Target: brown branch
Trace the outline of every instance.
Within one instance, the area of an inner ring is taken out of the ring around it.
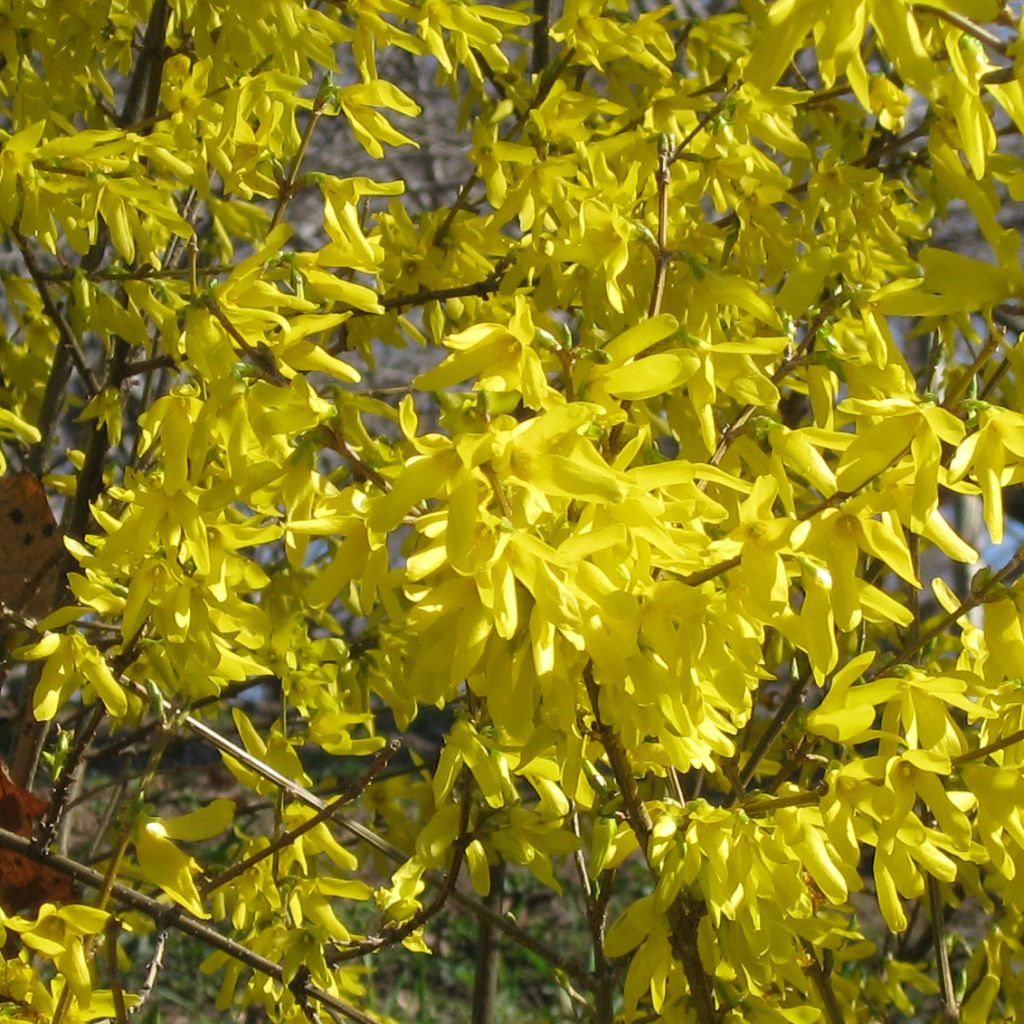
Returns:
[[[54,357],[41,406],[38,424],[42,440],[34,447],[29,467],[39,475],[43,472],[72,363],[74,363],[93,396],[99,393],[99,386],[77,345],[73,331],[46,287],[46,276],[36,262],[23,236],[15,230],[13,235],[22,253],[47,313],[56,325],[62,343]],[[151,113],[157,103],[164,56],[164,46],[170,14],[169,0],[156,0],[151,9],[141,49],[132,71],[122,108],[116,120],[122,128],[142,110]],[[90,272],[96,269],[108,244],[109,236],[106,226],[102,223],[100,237],[79,262],[79,268],[69,273]],[[110,379],[116,384],[121,383],[113,374]],[[99,426],[93,435],[103,431]],[[83,505],[76,499],[76,507]]]
[[[130,1009],[128,1014],[129,1018],[139,1013],[151,997],[153,991],[162,968],[168,933],[168,929],[164,927],[158,930],[155,939],[153,953],[148,963],[142,984],[136,996],[136,1001]]]
[[[122,108],[117,119],[120,127],[124,128],[141,118],[151,118],[159,101],[159,90],[165,54],[166,35],[171,12],[168,0],[156,0],[151,10],[143,39],[143,43],[133,67]]]
[[[892,670],[896,666],[910,662],[937,637],[947,632],[960,618],[979,605],[985,602],[990,592],[1011,575],[1024,563],[1024,544],[1022,544],[1004,567],[992,575],[977,587],[973,587],[970,595],[962,600],[958,607],[943,617],[921,636],[919,640],[895,655],[887,662],[865,676],[865,681],[869,682]]]
[[[278,199],[267,231],[273,230],[279,223],[294,193],[299,172],[316,128],[322,116],[324,106],[329,94],[330,79],[328,77],[321,86],[314,102],[311,112],[285,180],[280,184]]]
[[[470,838],[469,830],[470,798],[468,790],[468,769],[463,768],[459,784],[462,794],[458,831],[453,846],[452,861],[445,873],[434,899],[407,920],[386,931],[383,935],[370,937],[339,951],[328,958],[332,966],[370,954],[376,954],[382,950],[401,943],[442,910],[457,891],[456,886]],[[491,920],[501,915],[496,912]]]
[[[706,908],[680,894],[667,909],[671,948],[685,975],[698,1024],[717,1024],[721,1018],[715,1006],[712,982],[703,965],[698,946],[698,928]],[[593,673],[593,662],[589,660],[582,671],[594,721],[593,732],[605,751],[624,805],[626,817],[632,829],[652,875],[657,879],[657,870],[651,859],[650,842],[652,831],[652,823],[646,808],[640,799],[635,778],[619,736],[613,727],[604,722],[600,710],[600,692]]]
[[[949,409],[955,404],[970,385],[972,380],[988,362],[1003,339],[991,331],[985,343],[970,365],[956,379],[953,386],[946,393],[941,404],[943,408]]]
[[[932,874],[926,872],[926,879],[933,940],[938,964],[944,1019],[952,1024],[960,1020],[959,1008],[946,939],[945,915],[939,882]]]
[[[121,371],[121,382],[134,376],[147,373],[153,370],[176,368],[177,364],[173,357],[164,355],[126,363]]]
[[[73,167],[68,167],[36,159],[32,164],[33,169],[42,172],[55,175],[85,179],[92,179],[99,168],[87,170]],[[101,170],[105,179],[131,179],[136,177],[136,171],[115,171],[108,168]]]
[[[106,911],[111,899],[112,890],[132,840],[134,821],[126,820],[122,825],[112,853],[106,858],[103,876],[103,882],[98,895],[92,902],[93,908]],[[133,804],[137,806],[142,806],[147,790],[155,775],[165,752],[170,738],[170,731],[165,729],[150,750],[145,769],[139,779]],[[65,985],[53,1014],[51,1024],[62,1024],[71,1007],[73,996],[71,987]],[[91,961],[97,935],[86,935],[82,941],[82,955],[86,961]]]
[[[722,113],[728,101],[738,90],[743,83],[738,80],[725,90],[722,96],[711,109],[699,117],[697,125],[678,143],[669,156],[669,163],[673,163],[681,159],[695,139],[710,126],[715,119]]]
[[[813,345],[816,336],[827,318],[834,310],[830,308],[821,310],[807,327],[804,336],[792,352],[776,369],[770,377],[772,384],[778,385],[803,361]],[[719,437],[719,444],[709,460],[710,465],[718,465],[742,431],[758,406],[753,404],[747,404],[741,411],[731,424],[722,431]]]
[[[827,791],[827,787],[817,789],[812,791],[804,791],[767,799],[755,799],[742,805],[740,809],[749,816],[761,815],[780,808],[811,805],[819,801]]]
[[[379,304],[387,310],[422,305],[430,301],[442,301],[452,298],[471,296],[483,297],[496,290],[512,262],[511,258],[506,256],[499,259],[491,273],[480,281],[465,285],[438,289],[421,289],[416,292],[390,297],[379,297]],[[357,311],[354,315],[374,315],[361,311]]]
[[[84,724],[76,731],[74,740],[63,762],[62,771],[55,781],[49,807],[40,832],[40,845],[47,848],[54,840],[70,796],[74,789],[83,761],[101,723],[106,715],[106,709],[102,701],[97,701]],[[136,659],[139,643],[148,624],[148,618],[129,640],[121,653],[112,659],[110,669],[117,679]],[[40,756],[38,749],[34,756]]]
[[[372,483],[385,493],[391,491],[391,484],[380,472],[370,465],[350,446],[345,438],[340,426],[337,422],[332,425],[325,425],[320,428],[325,440],[325,445],[343,458],[357,477]]]
[[[533,12],[535,19],[532,29],[532,41],[531,68],[534,75],[542,73],[549,63],[550,45],[551,0],[533,0]]]
[[[289,990],[302,1010],[304,1015],[311,1024],[323,1024],[322,1020],[312,1003],[306,988],[311,979],[311,970],[303,963],[298,969],[294,978],[288,986]]]
[[[655,264],[653,281],[648,307],[648,319],[656,316],[661,310],[667,285],[669,266],[679,255],[668,248],[669,223],[669,188],[671,177],[671,165],[682,157],[697,136],[706,129],[722,111],[727,101],[741,85],[739,81],[728,88],[712,109],[699,117],[697,125],[673,148],[668,137],[662,136],[659,142],[658,165],[655,174],[657,205],[657,233],[652,247]],[[609,433],[605,448],[607,454],[614,455],[620,450],[625,426],[632,403],[626,400],[621,403],[621,412],[625,418],[614,425]]]
[[[876,167],[883,156],[891,152],[901,149],[911,142],[928,135],[929,128],[923,124],[899,136],[885,140],[857,159],[849,162],[849,167],[868,168]],[[737,213],[733,211],[723,215],[711,222],[710,226],[723,231],[730,229],[738,219]],[[807,193],[811,178],[789,188],[785,194],[792,199],[799,198]]]
[[[752,781],[758,765],[781,732],[792,715],[800,706],[805,688],[810,679],[808,675],[794,677],[775,714],[739,773],[740,784],[745,788]]]
[[[401,742],[393,739],[376,755],[367,770],[335,799],[312,817],[295,828],[282,834],[268,846],[237,863],[217,877],[200,887],[201,894],[205,896],[236,878],[260,861],[277,853],[331,817],[344,806],[360,796],[400,749]]]
[[[691,587],[695,587],[714,579],[740,565],[741,557],[736,556],[706,568],[682,577],[682,582]]]
[[[147,265],[131,269],[81,270],[69,268],[44,272],[42,277],[51,282],[66,282],[72,280],[79,273],[89,280],[114,282],[129,281],[156,281],[185,279],[191,274],[190,268],[172,267],[163,266],[159,269]],[[212,264],[196,268],[201,276],[215,276],[228,274],[235,268],[232,264]]]
[[[659,145],[658,164],[656,175],[657,203],[657,227],[654,276],[648,309],[648,318],[652,318],[660,312],[665,293],[670,257],[668,252],[669,192],[671,173],[672,152],[663,137]]]
[[[620,739],[613,727],[604,722],[600,709],[600,690],[593,673],[593,661],[588,661],[582,673],[594,721],[593,731],[606,753],[623,801],[626,817],[636,836],[642,850],[649,856],[648,848],[652,830],[652,823],[646,808],[640,799],[636,782]]]
[[[243,765],[289,794],[294,799],[318,811],[323,810],[327,803],[302,785],[290,779],[190,714],[169,708],[169,712],[188,729],[224,754],[240,761]],[[487,919],[516,942],[567,975],[580,985],[590,988],[594,983],[589,973],[525,931],[512,921],[492,911],[477,900],[456,889],[451,894],[452,902],[478,917]],[[330,818],[339,826],[395,863],[402,864],[408,859],[403,852],[366,826],[335,812]],[[122,676],[121,683],[141,696],[147,696],[144,687]],[[432,872],[423,876],[430,884],[439,885],[444,881]]]
[[[496,1024],[496,1004],[501,956],[499,935],[489,921],[479,921],[478,926],[471,1014],[471,1024]],[[506,862],[500,859],[490,877],[490,890],[483,902],[498,914],[502,912],[506,871]]]
[[[48,283],[33,252],[27,239],[18,231],[12,228],[11,233],[21,253],[26,266],[40,296],[44,310],[56,327],[61,344],[82,379],[90,398],[94,398],[101,390],[98,380],[86,361],[73,329],[64,314],[51,295]]]
[[[956,756],[952,760],[952,764],[956,766],[983,759],[990,754],[998,752],[1018,743],[1024,741],[1024,729],[1020,729],[983,746]]]
[[[810,962],[807,969],[824,1007],[827,1024],[844,1024],[845,1018],[832,986],[830,973],[825,970],[818,960],[816,953],[812,944],[803,938],[801,941],[804,951]]]
[[[984,27],[965,16],[952,11],[934,7],[924,3],[915,3],[911,6],[915,12],[932,15],[939,19],[947,22],[980,42],[987,48],[1005,58],[1009,58],[1008,44]]]
[[[69,349],[63,344],[56,347],[44,390],[36,425],[40,435],[40,441],[33,445],[26,463],[26,468],[41,477],[46,470],[48,453],[52,445],[57,426],[58,417],[65,398],[68,379],[70,375],[72,363]]]
[[[112,899],[151,918],[158,926],[172,928],[201,942],[254,970],[283,984],[285,980],[283,969],[280,965],[252,951],[189,914],[183,907],[159,901],[115,882],[110,891]],[[105,878],[103,874],[70,858],[39,849],[30,839],[0,828],[0,849],[11,851],[72,878],[84,885],[99,890],[104,886]],[[308,982],[302,989],[310,997],[358,1024],[380,1024],[374,1018]]]
[[[204,304],[230,337],[238,344],[242,351],[270,382],[280,386],[285,386],[287,382],[279,369],[273,356],[269,349],[263,344],[252,345],[235,326],[219,304],[212,299],[208,299]]]
[[[107,921],[105,928],[105,952],[109,977],[109,983],[117,1024],[127,1024],[128,1016],[117,958],[118,945],[117,940],[121,925],[120,919],[112,915]]]
[[[47,813],[40,830],[40,842],[43,847],[49,846],[55,838],[70,795],[74,789],[75,781],[85,754],[106,714],[106,707],[98,700],[91,710],[84,724],[76,730],[73,742],[64,761],[60,775],[56,779]]]
[[[586,918],[591,937],[591,945],[594,962],[595,1024],[614,1024],[614,993],[612,968],[604,949],[608,904],[612,891],[610,883],[603,884],[597,892],[591,881],[587,865],[581,847],[573,852],[573,860],[582,893]],[[580,839],[578,815],[574,810],[571,818],[572,832]]]
[[[502,137],[502,141],[507,141],[515,136],[528,121],[530,112],[542,103],[573,55],[573,50],[568,47],[554,64],[549,64],[540,78],[537,90],[525,109],[520,113],[507,133]],[[435,234],[432,243],[433,247],[440,247],[449,232],[457,214],[465,207],[472,188],[479,180],[477,173],[472,171],[460,189],[455,201],[449,209],[444,220]]]

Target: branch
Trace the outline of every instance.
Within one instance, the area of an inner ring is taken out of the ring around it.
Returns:
[[[682,158],[691,144],[722,112],[731,96],[736,93],[743,83],[740,79],[725,89],[722,96],[711,109],[699,117],[697,125],[686,135],[672,151],[669,157],[669,162],[673,163]]]
[[[149,1000],[155,987],[157,979],[162,968],[168,933],[168,929],[164,927],[157,932],[155,940],[154,950],[148,964],[141,988],[137,994],[136,1001],[128,1012],[129,1018],[135,1016]]]
[[[271,382],[280,386],[285,386],[287,382],[278,367],[272,354],[265,345],[259,344],[255,346],[251,344],[247,340],[235,326],[217,302],[211,299],[204,303],[212,315],[218,321],[229,336],[235,341],[252,362],[265,376]]]
[[[671,948],[685,975],[698,1024],[717,1024],[721,1018],[715,1007],[711,980],[704,967],[698,947],[698,929],[705,907],[684,898],[681,893],[667,909]],[[603,721],[600,710],[599,689],[593,674],[593,661],[588,661],[582,674],[591,706],[596,737],[604,748],[623,801],[627,818],[654,878],[659,876],[651,860],[650,845],[652,823],[646,808],[639,797],[635,779],[620,738],[614,728]]]
[[[869,682],[890,671],[898,665],[910,662],[937,637],[945,633],[963,616],[979,605],[985,602],[991,590],[1015,572],[1020,566],[1024,565],[1024,544],[1022,544],[1003,568],[989,577],[977,587],[972,587],[972,591],[956,609],[944,616],[922,635],[919,640],[894,656],[886,663],[865,676],[865,682]]]
[[[938,963],[944,1016],[947,1021],[956,1022],[960,1020],[959,1008],[946,939],[945,916],[938,879],[926,872],[926,880],[934,946]]]
[[[327,806],[326,802],[305,787],[288,778],[191,715],[168,707],[168,713],[174,715],[188,729],[226,755],[238,760],[249,769],[280,788],[296,800],[320,812]],[[519,944],[567,975],[579,984],[588,988],[593,987],[593,980],[589,973],[526,932],[518,925],[456,888],[451,894],[451,901],[479,918],[488,920]],[[402,864],[408,859],[404,853],[375,832],[360,823],[335,812],[330,818],[339,826],[395,863]],[[147,699],[146,689],[133,681],[121,676],[121,684]],[[435,886],[444,883],[435,873],[426,873],[424,879]]]
[[[803,360],[812,347],[818,332],[824,325],[829,316],[837,312],[842,301],[834,296],[831,301],[824,304],[820,311],[806,326],[804,336],[789,355],[776,369],[770,377],[772,384],[779,385]],[[709,460],[711,465],[718,465],[742,431],[758,406],[753,404],[747,404],[731,424],[722,431],[719,437],[719,444]]]
[[[384,935],[371,937],[347,947],[329,958],[329,962],[334,965],[350,960],[359,959],[368,954],[374,954],[402,942],[443,909],[457,891],[456,886],[470,838],[469,825],[470,800],[464,774],[460,786],[463,792],[458,833],[455,839],[452,860],[444,875],[437,894],[429,904],[420,908],[411,918],[386,931]],[[464,773],[468,773],[468,769],[462,768]]]
[[[915,12],[932,15],[958,28],[1004,58],[1009,58],[1008,46],[1004,41],[984,27],[965,16],[952,11],[933,7],[928,4],[916,3],[911,7]]]
[[[556,63],[549,65],[540,79],[536,93],[527,106],[518,116],[508,132],[502,137],[502,141],[507,141],[515,136],[527,122],[530,112],[542,103],[573,55],[573,50],[569,47],[562,54]],[[434,236],[432,243],[433,247],[439,247],[447,235],[457,215],[465,206],[472,188],[479,180],[477,173],[473,170],[463,184],[456,198]]]
[[[75,733],[74,741],[66,757],[60,774],[55,782],[47,813],[41,828],[40,844],[44,847],[49,846],[55,838],[70,795],[74,789],[74,783],[83,759],[106,713],[106,709],[102,702],[97,701],[84,724]]]
[[[112,916],[107,919],[105,930],[105,952],[109,976],[109,983],[115,1011],[115,1017],[117,1024],[127,1024],[128,1016],[124,996],[124,992],[117,961],[117,939],[121,924],[117,917]]]
[[[477,946],[475,958],[471,1018],[471,1024],[496,1024],[495,1005],[497,994],[501,958],[499,938],[493,926],[487,920],[478,923]],[[484,902],[497,913],[501,913],[503,900],[506,871],[506,861],[500,860],[491,875],[490,890]]]
[[[532,35],[531,69],[535,75],[542,73],[549,63],[549,54],[551,15],[551,0],[533,0],[533,12],[536,19],[533,26]]]
[[[614,1024],[614,1007],[613,972],[604,950],[608,903],[612,893],[611,883],[602,884],[600,891],[596,891],[590,879],[582,848],[578,847],[572,855],[583,898],[594,960],[595,990],[595,1024]],[[572,830],[576,838],[580,838],[578,814],[574,809],[571,819]]]
[[[159,90],[163,67],[166,36],[171,12],[168,0],[156,0],[151,10],[142,45],[134,65],[118,121],[119,127],[124,128],[141,118],[152,118],[159,100]]]
[[[227,937],[191,915],[182,907],[159,901],[120,884],[111,885],[110,897],[120,904],[147,915],[162,928],[172,928],[224,953],[253,970],[284,984],[285,976],[281,966]],[[8,850],[73,878],[81,884],[99,890],[104,887],[105,875],[72,859],[39,849],[32,840],[0,828],[0,849]],[[305,994],[357,1024],[380,1024],[377,1020],[308,982],[301,989]]]
[[[83,380],[89,397],[94,398],[101,390],[98,380],[87,363],[71,326],[50,293],[48,283],[34,254],[27,239],[18,231],[12,228],[11,233],[21,253],[30,275],[40,296],[44,310],[57,329],[61,344]]]
[[[804,690],[811,677],[809,674],[794,678],[770,723],[746,761],[738,776],[744,789],[752,780],[758,765],[783,729],[791,716],[800,706]]]
[[[740,809],[749,816],[755,816],[768,813],[777,809],[795,806],[804,806],[816,803],[826,794],[828,787],[824,785],[815,790],[792,793],[785,796],[766,799],[755,799],[742,805]]]
[[[105,705],[101,701],[97,701],[84,724],[76,731],[74,740],[64,759],[61,772],[55,781],[49,807],[41,829],[40,843],[42,847],[49,847],[54,840],[69,799],[75,788],[76,780],[87,752],[106,713]],[[148,618],[129,640],[120,654],[112,660],[111,671],[117,678],[130,666],[137,656],[139,642],[148,622]],[[41,736],[33,759],[38,760],[42,744]]]
[[[499,259],[491,273],[479,281],[471,284],[439,289],[421,289],[414,293],[390,297],[380,297],[379,304],[387,310],[397,309],[410,306],[422,305],[429,301],[441,301],[451,298],[470,296],[484,296],[497,289],[512,261],[508,256]],[[354,315],[373,315],[362,311],[356,311]]]
[[[348,443],[337,420],[333,425],[323,425],[320,430],[325,439],[325,445],[342,457],[356,476],[377,486],[382,492],[387,493],[391,490],[391,483],[377,470],[366,462]]]
[[[668,248],[669,197],[670,171],[673,155],[663,138],[659,145],[658,167],[656,173],[657,205],[657,229],[655,257],[655,272],[648,309],[648,318],[652,318],[660,312],[666,287],[668,271],[671,259]]]
[[[998,752],[1018,743],[1024,741],[1024,729],[1020,729],[986,745],[952,758],[952,765],[957,766],[974,761],[983,759],[992,753]]]
[[[811,959],[808,969],[813,983],[823,1004],[827,1021],[831,1024],[843,1024],[844,1016],[832,986],[830,973],[820,964],[812,944],[805,939],[801,940],[805,953]]]
[[[328,97],[330,80],[325,79],[318,92],[298,147],[285,180],[280,183],[278,199],[268,229],[268,233],[278,225],[294,193],[299,171],[306,154],[314,132],[322,116],[323,108]]]
[[[401,743],[397,740],[393,740],[375,756],[370,766],[359,778],[331,803],[326,805],[312,817],[295,828],[282,834],[268,846],[249,856],[201,887],[200,892],[204,896],[244,873],[255,864],[289,846],[296,840],[331,817],[346,804],[350,803],[361,795],[400,749]]]

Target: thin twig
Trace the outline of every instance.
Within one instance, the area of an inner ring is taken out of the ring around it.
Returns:
[[[657,227],[655,259],[655,271],[648,309],[648,318],[652,318],[660,312],[664,297],[670,260],[668,252],[669,196],[672,154],[664,142],[659,147],[658,164],[656,175],[657,203]]]
[[[593,671],[593,661],[588,661],[583,670],[583,678],[590,704],[595,736],[604,748],[623,802],[626,816],[652,874],[657,876],[657,870],[651,859],[650,841],[652,833],[652,821],[639,795],[635,778],[618,733],[603,720],[600,709],[600,692]],[[715,1006],[711,979],[705,970],[698,946],[697,938],[700,919],[704,912],[704,907],[689,900],[681,893],[669,907],[667,912],[673,956],[683,969],[698,1024],[716,1024],[721,1018]]]
[[[232,322],[219,304],[212,300],[207,300],[205,304],[213,316],[221,325],[227,333],[239,346],[257,368],[264,374],[269,381],[283,387],[287,382],[279,369],[271,352],[266,346],[261,344],[253,345],[246,339]]]
[[[930,873],[926,873],[926,880],[933,939],[938,965],[944,1017],[950,1024],[954,1024],[960,1020],[959,1006],[950,962],[948,946],[946,941],[945,910],[942,901],[939,881]]]
[[[952,760],[952,764],[956,766],[983,759],[989,755],[1003,750],[1024,741],[1024,729],[1020,729],[983,746],[956,756]]]
[[[711,109],[699,117],[697,125],[675,146],[669,157],[669,163],[673,163],[681,159],[695,139],[710,126],[713,122],[723,111],[728,101],[743,84],[740,79],[727,87],[722,96]]]
[[[499,934],[489,921],[480,920],[478,924],[471,1012],[471,1024],[496,1024],[496,1005],[501,957]],[[501,859],[490,874],[490,891],[484,899],[485,904],[497,913],[502,913],[506,867],[505,861]]]
[[[117,956],[118,950],[117,939],[121,924],[120,920],[115,916],[110,916],[105,925],[106,955],[110,988],[117,1024],[127,1024],[128,1017],[120,975]]]
[[[597,891],[591,881],[581,845],[573,852],[573,860],[583,899],[586,918],[591,937],[591,947],[594,960],[595,995],[594,1024],[614,1024],[614,1003],[613,972],[604,950],[608,902],[613,888],[606,881]],[[572,832],[581,839],[578,815],[574,810],[571,818]]]
[[[72,328],[64,314],[51,295],[48,283],[31,248],[28,240],[16,230],[11,229],[11,233],[21,253],[26,266],[39,294],[45,312],[56,328],[62,345],[83,381],[89,398],[94,398],[101,390],[99,382],[87,362]]]
[[[947,22],[980,42],[989,49],[1005,58],[1009,58],[1008,44],[984,27],[969,18],[954,11],[939,8],[923,3],[914,3],[912,9],[916,12],[932,15]]]
[[[375,954],[384,949],[401,943],[442,910],[457,891],[456,885],[464,861],[466,848],[470,840],[469,821],[471,802],[468,791],[468,769],[463,768],[458,786],[463,791],[458,829],[453,845],[452,859],[433,900],[418,910],[412,917],[388,930],[383,935],[373,936],[351,945],[328,958],[333,967],[345,961],[360,959],[368,954]],[[501,914],[495,913],[488,919],[488,923],[499,918]]]
[[[816,953],[812,944],[806,940],[801,940],[805,954],[809,958],[808,972],[822,1002],[828,1024],[844,1024],[845,1018],[833,988],[830,975],[819,962]]]
[[[284,983],[284,973],[281,966],[220,933],[210,926],[190,915],[184,908],[154,899],[115,882],[110,891],[111,898],[118,903],[148,916],[160,926],[172,928],[222,952],[248,967],[280,983]],[[81,884],[100,890],[105,885],[105,876],[99,872],[67,857],[41,850],[29,839],[0,827],[0,849],[8,850],[73,878]],[[374,1018],[310,983],[302,989],[312,998],[358,1024],[380,1024]]]
[[[758,765],[801,703],[804,691],[811,677],[807,675],[795,676],[769,725],[748,757],[738,776],[744,789],[752,781]]]
[[[97,701],[84,724],[76,731],[74,740],[64,760],[61,773],[56,780],[47,814],[40,830],[40,843],[43,848],[49,846],[55,839],[61,818],[66,809],[69,798],[74,789],[83,760],[106,714],[106,709],[102,701]],[[120,654],[111,660],[111,672],[117,678],[133,663],[137,655],[139,643],[147,627],[148,618],[129,640]]]
[[[1024,564],[1024,544],[1022,544],[1005,566],[978,586],[972,589],[972,593],[962,600],[958,607],[944,616],[922,635],[918,641],[896,654],[887,662],[865,676],[865,681],[869,682],[890,671],[898,665],[909,663],[937,637],[946,633],[957,620],[979,605],[985,602],[990,592]]]
[[[278,199],[267,231],[273,230],[279,223],[293,195],[301,166],[306,154],[316,128],[322,116],[324,106],[328,96],[327,81],[320,88],[285,180],[280,185]]]
[[[807,326],[803,337],[790,354],[775,370],[770,378],[772,384],[778,385],[799,365],[803,362],[814,343],[818,332],[829,316],[836,312],[837,302],[833,302],[822,309]],[[741,433],[749,420],[759,406],[752,404],[746,404],[730,425],[721,432],[716,450],[709,459],[710,465],[718,465]]]
[[[304,786],[290,779],[190,714],[169,708],[168,713],[173,715],[187,728],[224,754],[237,760],[263,778],[284,790],[294,799],[318,811],[323,810],[327,803]],[[477,900],[456,889],[451,895],[452,902],[476,916],[489,919],[516,942],[567,975],[582,986],[591,987],[593,982],[588,972],[532,936],[512,921],[492,911]],[[408,856],[368,827],[337,812],[330,818],[339,826],[395,863],[404,864]],[[140,684],[122,677],[121,684],[142,696],[148,696]],[[444,884],[435,873],[426,873],[424,879],[434,885]]]
[[[349,444],[344,435],[339,422],[335,420],[335,424],[321,426],[321,433],[324,438],[325,446],[334,451],[342,457],[357,477],[372,483],[386,494],[391,490],[391,483],[377,470],[366,462]]]
[[[105,911],[111,899],[112,890],[132,840],[134,821],[125,821],[112,853],[107,860],[99,893],[91,905],[96,909]],[[141,807],[148,788],[154,777],[165,752],[170,735],[169,729],[164,731],[151,749],[144,772],[140,777],[136,791],[136,806]],[[71,986],[64,986],[52,1017],[51,1024],[62,1024],[71,1007],[72,991]],[[82,942],[83,956],[87,961],[91,959],[96,939],[96,935],[86,935]]]
[[[106,714],[106,707],[98,700],[91,710],[85,723],[76,731],[74,740],[64,762],[63,768],[54,785],[52,795],[47,813],[40,830],[40,844],[44,847],[50,846],[56,836],[58,828],[82,760]]]
[[[200,887],[201,894],[205,896],[241,875],[255,864],[285,848],[332,816],[344,806],[359,797],[368,787],[377,775],[390,761],[402,746],[399,740],[393,738],[385,748],[377,753],[368,769],[338,797],[296,828],[284,833],[268,846],[256,852],[234,865],[217,877]]]
[[[503,277],[512,262],[511,257],[503,257],[497,261],[494,269],[484,278],[479,281],[470,284],[437,289],[421,289],[416,292],[390,297],[379,297],[379,304],[387,310],[422,305],[430,301],[442,301],[452,298],[471,296],[485,296],[496,289],[500,284]]]
[[[530,112],[542,103],[573,55],[573,49],[568,47],[554,64],[549,64],[539,80],[537,90],[525,109],[519,114],[507,133],[502,137],[502,141],[508,141],[516,135],[528,121]],[[434,236],[432,245],[439,248],[447,235],[457,215],[465,206],[472,188],[479,180],[477,173],[472,171],[462,186],[456,198]]]
[[[165,927],[161,927],[156,934],[153,953],[149,960],[144,977],[135,1002],[128,1012],[129,1017],[135,1016],[144,1007],[151,997],[163,965],[163,961],[169,930]]]

